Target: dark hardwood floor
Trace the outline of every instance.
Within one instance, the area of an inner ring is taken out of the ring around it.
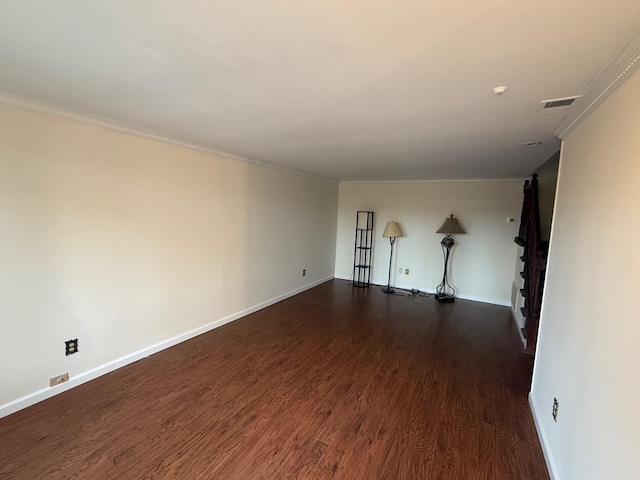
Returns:
[[[366,290],[352,289],[347,282],[336,280],[116,371],[0,420],[0,477],[4,479],[301,479],[461,479],[548,479],[527,400],[531,361],[524,353],[508,308],[460,300],[439,305],[433,298],[388,296],[375,287]]]

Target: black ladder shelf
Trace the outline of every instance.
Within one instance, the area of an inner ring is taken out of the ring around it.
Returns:
[[[370,211],[357,211],[356,220],[354,255],[353,282],[353,286],[359,288],[366,288],[370,286],[371,268],[373,240],[373,228],[374,212]]]
[[[524,298],[524,306],[520,309],[525,321],[525,327],[521,329],[523,336],[526,340],[526,353],[535,354],[540,317],[548,248],[547,243],[541,240],[537,174],[533,174],[531,181],[525,180],[523,192],[524,195],[519,234],[514,240],[516,244],[524,248],[524,252],[520,259],[524,262],[523,269],[520,274],[524,280],[524,288],[520,289],[520,293]]]

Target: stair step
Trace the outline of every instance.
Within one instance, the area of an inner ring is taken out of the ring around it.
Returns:
[[[522,314],[525,318],[529,316],[529,308],[525,306],[526,307],[521,307],[520,310]]]
[[[528,289],[524,288],[523,288],[519,290],[521,291],[520,292],[522,296],[526,298],[527,296],[528,298]]]
[[[524,247],[526,243],[524,239],[522,237],[518,236],[514,238],[514,242],[520,246],[522,246]]]
[[[523,328],[520,329],[524,338],[527,339],[528,335],[527,329],[523,327]]]

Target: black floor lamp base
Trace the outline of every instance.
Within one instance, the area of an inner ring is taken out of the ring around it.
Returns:
[[[451,248],[455,243],[453,239],[450,235],[446,235],[441,242],[444,259],[444,266],[442,282],[436,287],[436,292],[435,297],[438,302],[453,302],[455,299],[455,290],[448,282],[448,278],[447,269]]]
[[[455,298],[454,296],[442,295],[435,294],[435,299],[439,301],[440,302],[454,302]]]
[[[386,287],[383,287],[381,290],[385,293],[390,294],[394,294],[396,293],[395,289]]]

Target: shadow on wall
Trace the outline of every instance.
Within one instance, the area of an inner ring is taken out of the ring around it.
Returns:
[[[560,154],[560,150],[553,155],[534,172],[538,174],[538,191],[540,218],[540,226],[541,240],[549,242],[553,216],[553,212],[557,183]]]

